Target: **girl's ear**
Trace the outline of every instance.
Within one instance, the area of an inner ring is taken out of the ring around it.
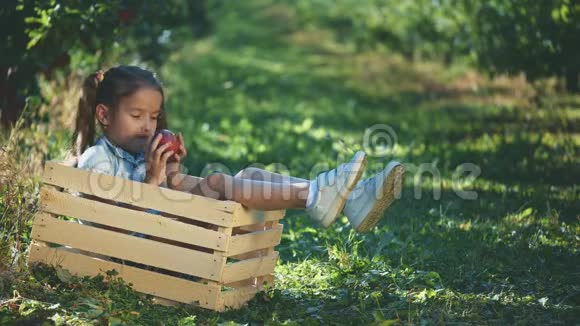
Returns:
[[[98,104],[96,107],[96,116],[101,125],[105,128],[110,125],[111,121],[111,117],[110,116],[111,112],[108,107],[103,104]]]

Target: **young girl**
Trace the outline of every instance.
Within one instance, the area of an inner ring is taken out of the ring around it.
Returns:
[[[232,200],[251,208],[263,210],[288,209],[304,209],[312,219],[327,227],[343,212],[357,231],[364,232],[372,228],[395,197],[395,190],[400,190],[404,169],[398,162],[391,162],[383,171],[368,179],[358,183],[366,165],[366,154],[361,151],[357,152],[350,161],[320,174],[313,180],[289,177],[255,168],[244,169],[234,176],[213,172],[191,189],[185,189],[179,179],[179,164],[187,154],[182,135],[177,135],[181,145],[177,152],[167,151],[169,144],[158,146],[161,138],[156,132],[167,127],[163,88],[152,72],[133,66],[122,65],[90,75],[85,81],[79,103],[75,130],[73,136],[73,154],[78,157],[77,167],[83,169],[183,191],[220,200]],[[103,134],[94,144],[96,120]]]

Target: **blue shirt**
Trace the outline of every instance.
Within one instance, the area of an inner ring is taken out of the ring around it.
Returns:
[[[94,145],[85,150],[79,158],[77,165],[78,168],[119,177],[140,182],[144,181],[146,173],[146,165],[144,153],[134,155],[111,143],[106,136],[101,136]]]
[[[134,155],[111,143],[106,136],[101,136],[94,145],[85,150],[79,158],[77,164],[77,168],[99,173],[120,177],[139,182],[144,182],[146,174],[146,162],[144,152]],[[161,212],[151,209],[147,209],[146,212],[159,215]],[[143,237],[144,235],[136,233],[131,234]],[[81,223],[91,225],[88,222],[80,221]]]

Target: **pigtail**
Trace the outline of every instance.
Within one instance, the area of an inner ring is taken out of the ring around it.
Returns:
[[[97,77],[97,73],[93,73],[86,78],[83,84],[81,96],[79,100],[75,125],[75,128],[72,139],[72,152],[74,156],[79,156],[94,142],[96,125],[95,121],[96,109],[96,95],[98,83]]]

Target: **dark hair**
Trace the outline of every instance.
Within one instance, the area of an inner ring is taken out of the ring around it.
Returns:
[[[161,84],[152,72],[136,66],[121,65],[116,67],[111,68],[104,73],[104,78],[99,82],[96,78],[98,73],[93,73],[86,78],[83,84],[81,96],[79,100],[74,133],[72,139],[72,155],[77,156],[82,154],[86,148],[93,144],[95,136],[96,122],[101,123],[96,120],[96,106],[102,103],[114,111],[122,98],[131,95],[140,89],[145,88],[151,88],[159,91],[164,99],[164,92]],[[167,128],[167,121],[163,101],[160,114],[157,125],[157,131],[163,129]]]

